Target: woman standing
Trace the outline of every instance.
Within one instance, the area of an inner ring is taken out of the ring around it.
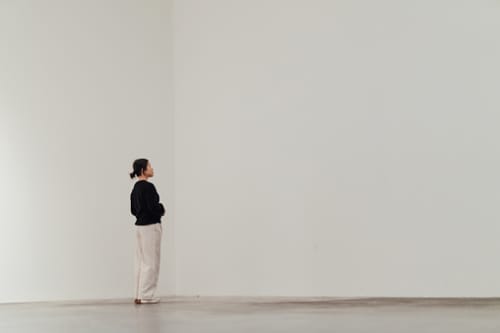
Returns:
[[[136,235],[137,239],[136,262],[136,275],[135,304],[150,304],[159,303],[160,299],[155,297],[159,274],[161,247],[161,238],[162,234],[161,217],[165,215],[165,210],[163,206],[159,201],[160,199],[155,186],[147,180],[155,175],[150,163],[147,159],[136,159],[133,164],[133,172],[129,174],[132,179],[136,177],[138,178],[131,193],[131,212],[136,218]]]

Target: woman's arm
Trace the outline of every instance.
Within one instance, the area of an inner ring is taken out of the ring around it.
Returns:
[[[148,211],[155,215],[160,217],[164,215],[165,214],[165,210],[163,205],[159,202],[159,195],[156,190],[156,189],[152,183],[151,186],[145,194],[146,194],[146,200]]]

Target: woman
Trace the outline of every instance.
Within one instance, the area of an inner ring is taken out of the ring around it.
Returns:
[[[154,297],[156,290],[158,281],[160,264],[161,242],[162,231],[161,218],[165,213],[165,209],[159,201],[159,196],[154,185],[147,180],[155,175],[150,163],[147,159],[136,159],[133,164],[133,172],[129,174],[132,179],[136,177],[138,178],[131,193],[131,212],[136,218],[137,253],[136,254],[136,275],[135,304],[150,304],[159,303],[160,299]]]

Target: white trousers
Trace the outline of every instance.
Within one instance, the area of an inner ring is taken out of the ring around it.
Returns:
[[[157,287],[159,275],[160,265],[162,226],[159,222],[156,224],[141,226],[136,226],[137,245],[136,256],[136,278],[135,299],[151,299],[154,297]]]

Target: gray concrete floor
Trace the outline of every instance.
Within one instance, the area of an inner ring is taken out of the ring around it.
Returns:
[[[66,333],[135,332],[147,333],[167,332],[171,333],[202,332],[221,332],[242,333],[281,332],[292,333],[297,332],[388,333],[396,332],[441,333],[449,332],[462,333],[500,332],[500,299],[318,299],[261,298],[257,299],[221,298],[164,298],[160,304],[152,305],[134,305],[131,300],[74,303],[69,302],[18,304],[8,304],[0,305],[0,332],[5,333],[49,332],[54,333],[62,332]]]

